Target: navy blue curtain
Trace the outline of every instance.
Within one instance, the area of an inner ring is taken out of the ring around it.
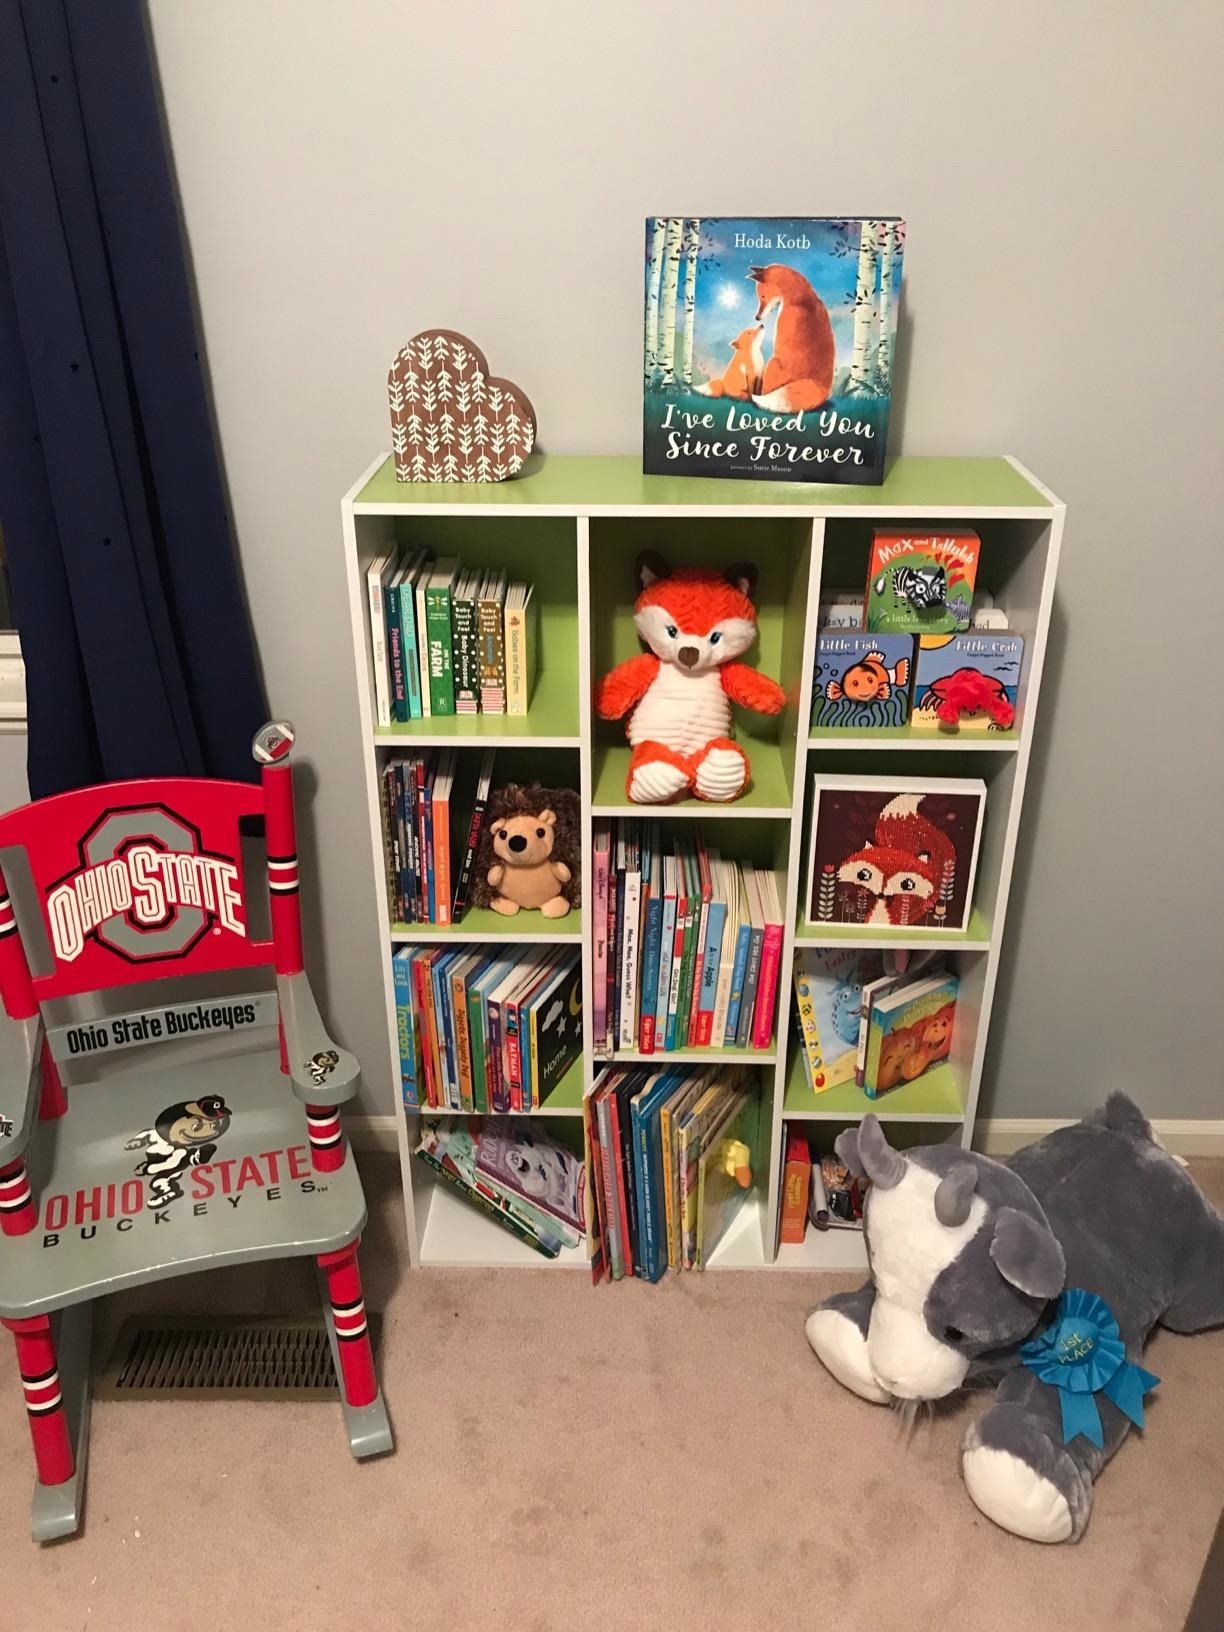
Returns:
[[[201,774],[248,778],[254,774],[248,743],[266,714],[228,523],[141,0],[0,0],[0,513],[27,676],[30,790],[34,797],[100,780],[143,775]]]

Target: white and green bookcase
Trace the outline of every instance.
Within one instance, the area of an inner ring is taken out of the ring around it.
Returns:
[[[803,1245],[773,1248],[785,1123],[804,1123],[819,1144],[872,1109],[889,1123],[892,1140],[971,1140],[1012,875],[1064,517],[1063,503],[1009,458],[899,458],[880,488],[838,488],[644,476],[636,457],[535,457],[523,477],[497,485],[399,484],[390,457],[375,462],[342,504],[364,764],[370,864],[375,876],[389,1045],[398,1108],[398,1049],[390,959],[397,945],[443,938],[453,943],[583,942],[587,1048],[535,1116],[576,1120],[599,1064],[590,1045],[592,942],[589,908],[556,924],[473,911],[454,926],[387,925],[379,790],[384,756],[424,744],[451,744],[473,753],[497,745],[496,781],[541,779],[581,791],[585,886],[589,885],[591,823],[595,817],[648,813],[626,801],[624,728],[593,719],[592,682],[638,648],[632,622],[635,557],[648,546],[675,564],[757,562],[760,639],[755,665],[783,682],[789,703],[775,719],[741,715],[736,724],[754,767],[750,790],[731,807],[689,801],[648,811],[665,822],[702,822],[725,854],[774,866],[783,888],[785,930],[777,1033],[771,1050],[681,1050],[659,1060],[722,1058],[759,1082],[761,1113],[754,1194],[709,1267],[852,1268],[866,1262],[860,1233],[809,1231]],[[983,540],[977,587],[990,590],[1026,646],[1013,729],[965,738],[932,732],[809,729],[820,588],[863,584],[873,526],[972,524]],[[540,603],[540,673],[527,716],[431,718],[379,730],[375,725],[365,573],[392,538],[424,543],[473,565],[499,565],[535,584]],[[988,791],[972,918],[963,933],[831,926],[814,934],[803,927],[807,829],[814,772],[981,777]],[[953,1050],[946,1065],[872,1103],[853,1084],[812,1095],[790,1025],[792,951],[808,943],[921,948],[938,939],[962,980]],[[397,1110],[410,1253],[414,1265],[548,1266],[545,1260],[466,1204],[411,1157],[420,1113]],[[552,1261],[560,1267],[587,1263],[579,1248]]]

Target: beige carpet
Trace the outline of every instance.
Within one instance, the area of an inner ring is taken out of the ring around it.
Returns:
[[[402,1274],[395,1169],[381,1160],[365,1164],[373,1217],[366,1252],[368,1302],[387,1311],[382,1376],[399,1438],[397,1455],[361,1468],[350,1461],[334,1405],[104,1404],[95,1409],[84,1535],[41,1551],[26,1539],[30,1470],[25,1423],[7,1344],[0,1368],[9,1406],[0,1416],[0,1628],[16,1632],[130,1632],[130,1628],[443,1629],[543,1632],[805,1628],[921,1632],[1047,1632],[1054,1626],[1115,1632],[1175,1632],[1182,1627],[1224,1498],[1224,1335],[1155,1338],[1149,1363],[1162,1377],[1146,1440],[1134,1435],[1102,1480],[1089,1532],[1077,1547],[1043,1548],[1007,1537],[977,1514],[960,1485],[956,1448],[974,1401],[901,1443],[890,1414],[855,1400],[822,1374],[801,1335],[805,1310],[835,1284],[786,1274],[715,1273],[593,1290],[584,1276],[560,1271]],[[301,1266],[195,1278],[165,1288],[178,1308],[287,1310],[304,1305],[309,1285]],[[1224,1162],[1197,1169],[1219,1203],[1224,1201]]]

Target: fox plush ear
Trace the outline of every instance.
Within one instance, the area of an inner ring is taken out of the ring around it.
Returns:
[[[758,576],[756,566],[750,563],[742,562],[731,565],[725,569],[724,575],[727,581],[748,599],[752,598]]]
[[[671,569],[662,556],[653,550],[644,550],[637,556],[636,569],[640,589],[645,590],[657,581],[671,576]]]

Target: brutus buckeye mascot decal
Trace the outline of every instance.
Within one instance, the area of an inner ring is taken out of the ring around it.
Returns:
[[[199,1100],[172,1104],[158,1116],[153,1128],[144,1130],[125,1144],[126,1150],[146,1150],[145,1159],[134,1171],[148,1179],[147,1207],[152,1209],[162,1207],[182,1197],[183,1191],[180,1176],[185,1168],[203,1165],[211,1161],[216,1149],[216,1141],[227,1131],[231,1114],[222,1099],[216,1096],[205,1096]]]

